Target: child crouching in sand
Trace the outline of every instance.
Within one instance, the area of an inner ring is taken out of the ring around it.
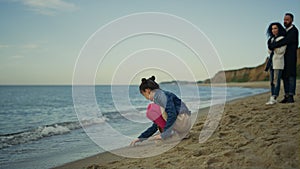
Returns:
[[[157,132],[158,128],[160,130],[160,134],[157,135],[153,138],[156,140],[164,140],[171,137],[173,134],[177,133],[181,137],[185,137],[188,133],[191,127],[191,119],[190,117],[191,113],[185,104],[174,94],[170,92],[160,89],[158,84],[155,81],[155,77],[153,76],[148,79],[143,78],[141,84],[139,88],[142,95],[147,99],[154,102],[148,106],[146,115],[149,119],[153,121],[153,124],[136,139],[132,141],[130,145],[133,146],[138,142],[141,142],[147,139]]]

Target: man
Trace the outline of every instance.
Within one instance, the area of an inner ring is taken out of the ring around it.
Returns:
[[[286,29],[287,33],[285,38],[275,43],[272,43],[268,45],[269,49],[273,51],[276,48],[280,47],[284,45],[288,45],[287,46],[284,57],[284,69],[282,75],[282,77],[284,85],[284,90],[285,94],[284,99],[279,103],[294,103],[294,98],[296,86],[296,78],[297,60],[298,38],[298,29],[292,23],[294,19],[294,16],[290,13],[286,13],[284,17],[284,25]]]

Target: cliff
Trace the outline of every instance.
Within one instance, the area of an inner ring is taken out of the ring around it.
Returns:
[[[208,84],[211,80],[213,83],[217,83],[224,82],[224,78],[220,75],[224,72],[225,72],[226,82],[243,82],[260,81],[264,81],[269,79],[269,73],[264,72],[266,61],[265,62],[265,63],[255,67],[248,67],[235,70],[231,70],[221,71],[216,74],[212,79],[208,79],[204,81]],[[300,76],[300,48],[298,48],[297,53],[297,78],[299,78]]]

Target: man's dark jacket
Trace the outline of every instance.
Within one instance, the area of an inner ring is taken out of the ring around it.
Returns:
[[[284,45],[288,45],[287,46],[284,57],[284,68],[282,77],[285,78],[289,77],[291,76],[296,77],[297,61],[297,51],[299,42],[298,39],[298,30],[293,24],[293,27],[289,30],[288,30],[285,38],[275,43],[271,44],[269,44],[269,48],[270,50],[274,50],[274,48],[276,48],[280,47]]]

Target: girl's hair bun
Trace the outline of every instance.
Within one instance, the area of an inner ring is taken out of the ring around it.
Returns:
[[[142,78],[141,81],[143,83],[145,83],[147,81],[146,78]]]
[[[153,81],[155,81],[155,76],[151,76],[149,79]]]
[[[139,87],[141,93],[143,92],[147,89],[153,90],[155,89],[159,89],[159,83],[158,85],[155,81],[155,76],[151,76],[150,78],[146,79],[147,78],[142,78],[141,81],[141,83]]]

